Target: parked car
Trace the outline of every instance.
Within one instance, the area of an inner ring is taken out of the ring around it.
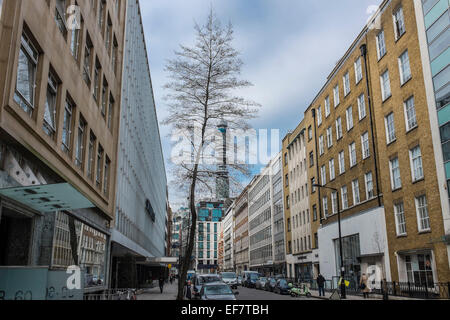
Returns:
[[[243,278],[240,274],[237,279],[238,283],[238,285],[241,285],[242,287],[243,282]]]
[[[203,286],[204,285],[208,283],[224,283],[220,277],[216,274],[197,274],[191,279],[192,283],[192,288],[193,298],[198,298],[200,297],[200,293]]]
[[[221,278],[223,282],[231,286],[232,289],[237,289],[238,283],[238,281],[237,276],[235,272],[222,272],[220,275]]]
[[[286,295],[290,294],[290,288],[286,279],[278,279],[275,286],[273,291],[274,293],[278,293],[282,295]]]
[[[245,271],[244,273],[243,282],[243,286],[249,288],[254,288],[257,280],[259,279],[259,275],[258,272],[252,271]]]
[[[236,296],[240,292],[233,292],[230,286],[222,282],[210,282],[212,283],[207,283],[203,285],[199,294],[199,298],[202,300],[236,300],[235,294]]]
[[[264,277],[260,277],[256,282],[255,287],[257,289],[264,290],[266,282],[267,282],[268,278]]]
[[[266,282],[264,290],[265,289],[267,291],[273,292],[275,287],[277,283],[277,280],[274,278],[268,278]]]

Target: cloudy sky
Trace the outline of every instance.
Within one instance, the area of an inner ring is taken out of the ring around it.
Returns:
[[[259,117],[252,122],[254,129],[280,129],[282,139],[288,130],[293,130],[303,117],[303,113],[322,86],[336,63],[345,52],[359,33],[381,0],[191,0],[140,0],[158,115],[160,122],[167,115],[165,103],[162,98],[165,93],[162,87],[168,80],[164,68],[166,59],[174,57],[173,52],[178,49],[179,44],[191,46],[195,41],[194,22],[203,24],[212,5],[223,24],[230,22],[234,25],[235,37],[234,46],[239,51],[244,62],[242,77],[252,82],[254,86],[245,91],[246,97],[262,104]],[[167,168],[171,151],[170,140],[166,137],[171,128],[160,126]],[[182,199],[169,184],[171,202],[176,209]]]

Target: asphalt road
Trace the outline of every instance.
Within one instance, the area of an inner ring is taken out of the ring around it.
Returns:
[[[239,286],[237,290],[233,290],[239,292],[239,295],[236,296],[237,300],[261,300],[265,301],[278,300],[319,300],[317,299],[312,298],[300,297],[294,298],[289,295],[281,295],[274,293],[261,290],[252,289]]]

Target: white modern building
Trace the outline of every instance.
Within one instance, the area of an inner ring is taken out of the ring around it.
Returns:
[[[223,263],[223,271],[234,271],[233,238],[234,240],[234,214],[233,216],[234,208],[234,202],[227,211],[226,215],[222,222],[224,242]]]

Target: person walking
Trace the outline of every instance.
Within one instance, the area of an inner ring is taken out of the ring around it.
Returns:
[[[319,274],[316,281],[317,281],[319,292],[319,296],[325,296],[325,292],[324,287],[326,281],[324,277],[320,274]]]
[[[360,288],[363,293],[364,299],[369,298],[370,288],[369,290],[368,283],[368,278],[366,274],[364,273],[363,273],[360,280]]]
[[[159,279],[159,285],[161,293],[162,295],[163,291],[164,285],[165,280],[163,276],[161,275]]]

